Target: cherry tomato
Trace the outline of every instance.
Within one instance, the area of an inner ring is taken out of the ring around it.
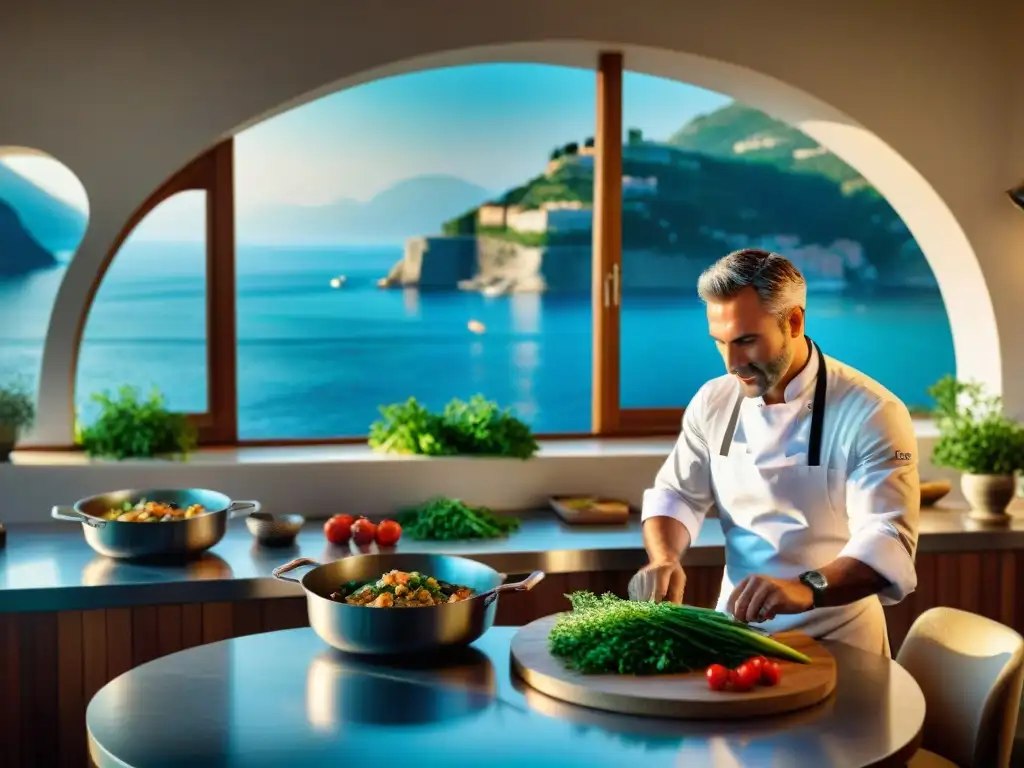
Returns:
[[[346,522],[350,526],[354,523],[355,519],[352,515],[346,514],[336,514],[338,515],[333,515],[331,519],[341,520]]]
[[[327,520],[324,525],[324,532],[328,542],[334,545],[341,545],[348,542],[352,533],[352,525],[351,518],[346,515],[337,515]]]
[[[740,665],[735,669],[730,672],[729,681],[733,689],[740,691],[749,691],[756,685],[759,675],[756,669],[750,665],[745,663]]]
[[[353,523],[351,530],[354,541],[359,545],[366,545],[372,543],[375,539],[377,526],[365,517],[361,517]]]
[[[762,656],[756,656],[748,659],[746,663],[754,667],[760,676],[763,666],[769,663],[769,661],[766,657]]]
[[[706,677],[709,687],[713,690],[723,690],[729,682],[730,674],[727,668],[718,664],[713,664],[706,668]]]
[[[398,541],[401,535],[402,531],[400,524],[393,520],[385,520],[377,525],[375,538],[378,546],[394,546]]]
[[[780,665],[776,662],[769,662],[762,666],[760,677],[760,684],[771,687],[779,683],[781,677],[781,670]]]

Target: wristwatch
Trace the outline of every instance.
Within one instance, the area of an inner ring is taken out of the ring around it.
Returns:
[[[799,581],[809,587],[812,591],[814,607],[821,607],[824,602],[825,591],[828,586],[828,582],[825,576],[817,570],[810,570],[799,575]]]

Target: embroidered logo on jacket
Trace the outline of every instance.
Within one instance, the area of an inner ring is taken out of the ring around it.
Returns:
[[[909,452],[896,450],[894,454],[894,459],[901,461],[910,461],[912,458],[912,454]]]

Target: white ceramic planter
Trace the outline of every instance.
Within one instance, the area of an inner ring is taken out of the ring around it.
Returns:
[[[1016,478],[1012,475],[985,475],[964,473],[961,477],[961,490],[966,501],[970,504],[971,510],[969,516],[974,519],[989,522],[1005,522],[1009,520],[1007,509],[1016,494]]]

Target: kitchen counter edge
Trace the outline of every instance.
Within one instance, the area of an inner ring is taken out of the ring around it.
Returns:
[[[0,613],[102,609],[145,605],[223,602],[303,596],[301,586],[272,578],[272,569],[301,556],[323,563],[360,552],[353,545],[347,550],[326,544],[319,521],[309,521],[291,548],[257,547],[241,520],[232,522],[222,542],[201,557],[179,564],[134,563],[101,557],[87,546],[79,526],[44,524],[15,524],[8,526],[6,545],[0,549]],[[524,513],[520,530],[498,541],[428,542],[401,540],[395,552],[430,552],[471,557],[509,575],[541,570],[551,574],[637,570],[646,563],[638,514],[623,526],[568,526],[548,511]],[[922,511],[918,554],[978,553],[1024,549],[1024,514],[1016,511],[1009,525],[989,528],[972,522],[958,507]],[[708,517],[697,540],[683,560],[690,567],[723,565],[724,554],[722,532],[718,519]]]

